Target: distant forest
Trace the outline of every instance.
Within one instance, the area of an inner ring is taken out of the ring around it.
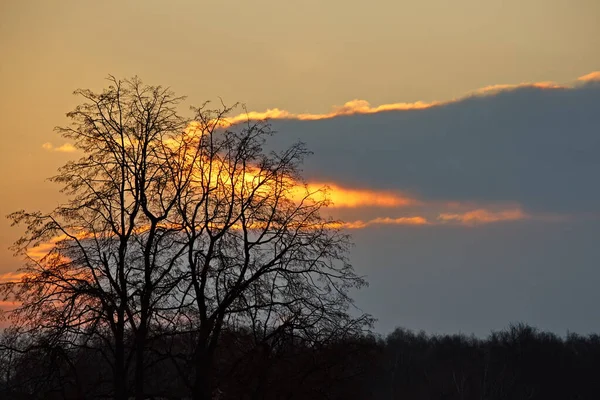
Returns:
[[[288,335],[273,336],[268,342],[257,342],[249,331],[228,331],[223,334],[210,379],[214,386],[213,399],[445,399],[460,400],[483,399],[600,399],[600,336],[570,334],[563,338],[519,323],[483,339],[461,335],[429,335],[398,328],[384,338],[371,335],[360,335],[335,340],[315,346],[304,343],[300,338]],[[102,355],[103,349],[97,345],[71,350],[58,346],[40,345],[24,354],[11,350],[9,332],[5,332],[0,361],[0,399],[65,399],[110,398],[113,384],[109,366]],[[150,343],[147,366],[146,398],[163,399],[182,399],[190,397],[187,372],[182,361],[186,359],[195,338],[180,334],[175,336],[163,335]]]

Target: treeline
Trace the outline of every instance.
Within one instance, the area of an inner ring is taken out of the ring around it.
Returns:
[[[571,333],[564,338],[523,325],[514,325],[483,339],[459,335],[430,335],[398,329],[384,338],[367,335],[348,337],[314,345],[290,335],[279,335],[269,342],[257,342],[249,330],[228,331],[223,334],[209,379],[215,387],[213,399],[440,399],[600,399],[600,335],[581,336]],[[1,355],[0,399],[79,399],[110,398],[113,385],[111,370],[99,346],[68,348],[43,343],[29,344],[26,352],[10,341],[10,334],[5,334]],[[147,398],[183,399],[191,396],[189,385],[189,370],[186,365],[194,338],[189,334],[161,335],[150,342],[147,351],[145,370]],[[132,375],[128,380],[131,389],[134,379]]]

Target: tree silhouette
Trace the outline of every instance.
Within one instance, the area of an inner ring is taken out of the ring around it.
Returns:
[[[21,303],[10,315],[13,326],[44,349],[60,349],[72,366],[81,349],[93,349],[112,370],[112,397],[125,400],[132,392],[138,400],[147,397],[147,372],[152,369],[149,346],[159,338],[177,337],[179,345],[163,357],[170,358],[194,399],[209,399],[214,388],[213,360],[224,329],[249,328],[264,349],[282,333],[311,344],[326,342],[349,332],[359,332],[370,323],[370,317],[351,318],[347,311],[352,302],[348,295],[349,288],[364,286],[365,280],[355,274],[346,257],[350,238],[339,230],[340,223],[321,217],[321,210],[329,204],[325,189],[310,193],[298,170],[308,152],[300,142],[279,153],[263,152],[263,145],[272,133],[266,123],[250,122],[230,127],[225,117],[235,108],[209,109],[207,105],[194,110],[193,119],[182,118],[176,110],[184,99],[159,86],[146,86],[137,78],[122,81],[110,76],[110,86],[102,92],[76,90],[85,101],[68,114],[72,125],[56,129],[84,155],[64,165],[52,180],[62,185],[69,200],[48,213],[19,211],[9,215],[14,224],[25,225],[26,233],[15,243],[15,251],[26,258],[22,280],[2,285],[4,296]]]

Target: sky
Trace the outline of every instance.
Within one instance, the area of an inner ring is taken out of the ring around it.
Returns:
[[[302,1],[116,1],[88,2],[65,0],[59,2],[3,0],[0,4],[0,215],[22,208],[49,210],[61,200],[57,186],[46,181],[64,162],[78,155],[52,129],[67,122],[65,116],[79,101],[72,93],[76,88],[102,89],[108,73],[123,78],[139,75],[145,83],[169,86],[192,106],[221,97],[226,103],[243,102],[254,117],[270,117],[278,133],[270,145],[278,149],[302,139],[314,153],[304,167],[308,182],[331,185],[335,204],[330,213],[344,219],[356,245],[350,256],[356,270],[370,281],[370,287],[355,294],[358,307],[378,318],[376,329],[383,334],[398,326],[435,333],[460,332],[483,335],[519,320],[560,334],[600,332],[599,251],[596,241],[600,232],[600,85],[600,2],[593,0],[540,0]],[[4,219],[0,220],[0,274],[10,274],[21,265],[7,248],[21,233]]]

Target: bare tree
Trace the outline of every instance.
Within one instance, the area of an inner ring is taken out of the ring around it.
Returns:
[[[300,167],[308,152],[300,142],[279,153],[267,153],[262,149],[271,132],[268,125],[256,121],[222,130],[229,109],[209,110],[202,108],[197,110],[193,132],[178,146],[186,152],[193,179],[178,199],[178,211],[170,223],[181,227],[187,247],[186,267],[189,278],[182,281],[180,310],[195,316],[190,322],[190,328],[198,333],[193,355],[194,377],[192,387],[195,399],[210,398],[211,383],[207,382],[214,352],[223,326],[251,326],[264,340],[279,332],[294,333],[304,340],[322,342],[351,328],[362,328],[370,322],[368,318],[352,319],[347,312],[351,301],[347,290],[366,284],[364,280],[355,274],[345,256],[351,241],[339,229],[340,223],[322,217],[321,212],[329,203],[325,189],[310,192],[301,180]]]
[[[195,399],[209,399],[215,387],[210,377],[215,352],[223,328],[248,326],[266,342],[280,331],[310,343],[321,343],[351,331],[359,331],[371,322],[369,317],[351,318],[349,289],[365,285],[364,279],[356,275],[346,257],[350,238],[340,230],[341,223],[322,217],[321,212],[329,203],[325,189],[311,193],[301,179],[300,166],[308,152],[300,142],[280,153],[267,152],[262,148],[272,133],[267,124],[260,122],[229,126],[227,116],[234,108],[197,108],[193,119],[184,119],[175,110],[182,100],[167,89],[143,85],[137,78],[121,81],[110,76],[110,86],[100,94],[87,90],[75,91],[85,102],[67,115],[73,124],[57,130],[85,154],[78,160],[67,163],[52,180],[62,185],[70,200],[49,213],[19,211],[9,216],[15,224],[25,224],[27,233],[15,243],[15,251],[27,259],[22,280],[2,286],[4,296],[22,302],[10,317],[23,331],[41,333],[69,346],[84,347],[102,341],[102,353],[113,370],[114,398],[123,399],[129,395],[128,378],[133,368],[135,398],[144,398],[147,343],[153,335],[185,334],[193,339],[186,371],[180,370]]]
[[[131,359],[126,359],[127,331],[133,332],[136,351],[128,354],[136,360],[136,390],[143,391],[143,350],[153,312],[153,303],[168,293],[168,283],[176,260],[162,257],[161,249],[169,246],[168,237],[171,231],[159,225],[175,204],[179,177],[169,174],[172,152],[167,143],[184,129],[188,122],[176,114],[175,108],[181,100],[167,89],[145,86],[137,79],[121,81],[111,77],[109,88],[100,93],[79,89],[75,93],[86,100],[67,115],[72,121],[71,126],[57,129],[64,137],[72,140],[76,148],[84,152],[84,156],[63,166],[52,180],[62,185],[70,200],[49,213],[19,211],[9,216],[15,224],[25,224],[26,234],[15,243],[15,251],[27,258],[22,281],[4,286],[5,294],[12,296],[23,304],[12,314],[13,322],[25,326],[29,332],[48,333],[72,344],[85,346],[89,338],[98,336],[105,340],[110,353],[105,355],[113,367],[115,398],[127,398],[127,378]]]

